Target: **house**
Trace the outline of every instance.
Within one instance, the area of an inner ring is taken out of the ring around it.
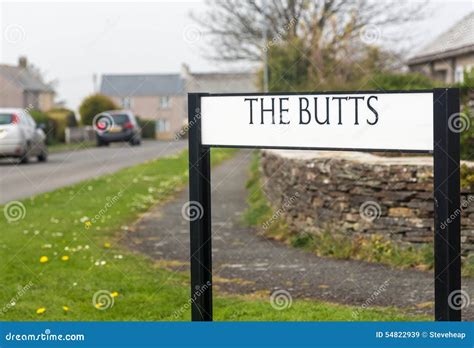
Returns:
[[[188,65],[182,63],[181,75],[185,81],[187,93],[194,92],[223,93],[229,93],[246,92],[250,93],[259,91],[257,87],[257,75],[253,72],[219,72],[197,73],[192,73],[190,70]]]
[[[187,124],[187,92],[220,92],[224,93],[231,92],[256,92],[256,74],[249,72],[225,73],[192,73],[187,65],[183,64],[180,74],[106,74],[102,76],[101,82],[100,93],[110,97],[116,104],[125,109],[130,109],[143,120],[155,123],[156,135],[157,139],[174,139]]]
[[[53,88],[45,82],[39,73],[33,68],[29,66],[26,57],[20,57],[18,65],[16,66],[0,64],[0,107],[11,107],[35,109],[43,111],[47,111],[54,107],[54,102],[55,92]]]
[[[474,11],[466,16],[447,31],[443,33],[421,50],[407,62],[410,70],[414,72],[420,72],[432,78],[443,82],[449,84],[463,81],[463,71],[474,68]]]
[[[184,81],[179,74],[130,74],[120,75],[108,74],[102,76],[100,93],[109,97],[118,105],[124,109],[130,109],[143,120],[154,122],[157,136],[162,139],[172,139],[176,133],[180,131],[186,116],[186,97]]]

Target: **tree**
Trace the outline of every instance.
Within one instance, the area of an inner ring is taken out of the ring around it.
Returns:
[[[294,38],[291,43],[280,44],[270,47],[268,51],[269,81],[270,90],[275,92],[284,91],[297,91],[306,90],[310,84],[308,80],[308,76],[307,72],[311,65],[310,61],[302,53],[302,47],[304,44],[301,39]],[[263,68],[259,72],[260,77],[258,80],[261,84],[263,80]],[[262,84],[259,88],[263,90]]]
[[[82,102],[80,106],[79,110],[81,117],[82,124],[87,125],[92,125],[93,118],[98,114],[105,111],[109,110],[113,110],[118,108],[114,102],[108,97],[100,94],[95,94],[85,98]]]
[[[364,75],[371,75],[372,71],[380,71],[401,63],[400,57],[392,52],[388,52],[376,47],[382,41],[382,29],[416,20],[421,17],[422,3],[395,2],[392,7],[385,1],[362,0],[356,1],[332,0],[276,0],[272,1],[258,0],[217,0],[209,3],[209,11],[201,18],[193,17],[206,31],[212,39],[214,50],[213,59],[233,62],[238,61],[260,62],[265,51],[268,56],[268,64],[270,72],[270,90],[281,90],[283,86],[291,85],[293,90],[300,88],[311,90],[324,88],[329,89],[338,87],[349,88],[349,83],[360,80]],[[262,37],[266,27],[268,42],[263,42]],[[388,36],[384,35],[383,40],[387,42]],[[277,86],[274,81],[279,81]]]
[[[396,64],[396,60],[392,54],[371,46],[361,46],[356,54],[348,55],[338,55],[330,49],[323,50],[321,64],[316,68],[310,57],[303,53],[304,42],[297,37],[288,42],[280,43],[271,47],[268,52],[269,80],[270,91],[291,91],[336,90],[342,90],[366,88],[380,89],[384,86],[374,86],[374,76],[383,75],[392,66]],[[261,69],[259,75],[264,74]]]
[[[396,2],[390,3],[386,1],[364,0],[352,1],[340,0],[222,0],[208,0],[208,10],[202,17],[192,16],[205,29],[205,33],[210,35],[214,48],[214,59],[229,61],[260,61],[264,50],[274,43],[286,41],[290,38],[300,38],[306,43],[305,52],[317,64],[321,61],[323,49],[331,46],[337,49],[346,46],[347,42],[356,37],[362,36],[369,41],[380,35],[383,28],[417,20],[421,17],[423,3]],[[268,42],[262,42],[264,27],[267,32]]]
[[[73,111],[65,108],[53,108],[48,111],[47,114],[50,119],[54,120],[55,124],[55,133],[54,135],[56,140],[63,142],[65,141],[65,131],[66,127],[77,127],[77,120],[75,119],[75,115]]]
[[[56,121],[50,118],[47,113],[34,109],[30,109],[29,113],[33,118],[38,125],[43,125],[47,144],[50,145],[57,142],[58,140],[56,137],[56,130],[57,128]]]

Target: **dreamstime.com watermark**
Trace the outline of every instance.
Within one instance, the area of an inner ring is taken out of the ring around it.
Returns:
[[[2,307],[1,313],[4,314],[8,311],[13,307],[14,307],[21,297],[25,295],[30,289],[34,285],[32,281],[29,281],[26,285],[22,287],[20,286],[19,285],[18,290],[14,297],[11,298],[9,302]]]
[[[263,51],[266,52],[273,46],[283,42],[284,40],[284,36],[293,28],[294,28],[297,23],[298,17],[294,17],[287,21],[289,22],[277,30],[277,32],[273,35],[272,39],[266,42]]]
[[[471,195],[465,200],[461,203],[461,207],[455,210],[446,220],[441,223],[440,228],[443,230],[454,220],[461,215],[465,208],[466,209],[473,201],[474,203],[474,195]]]
[[[181,212],[184,219],[188,221],[194,221],[198,220],[202,218],[204,214],[204,209],[201,203],[200,203],[196,201],[189,201],[184,204],[183,204]]]
[[[184,28],[182,34],[184,41],[188,43],[192,44],[196,43],[201,40],[202,34],[202,33],[199,27],[195,25],[189,25],[185,27]]]
[[[96,309],[101,310],[105,310],[113,307],[114,303],[114,297],[112,293],[110,291],[106,290],[100,290],[96,292],[95,292],[92,299],[92,304]]]
[[[178,132],[176,134],[174,139],[175,141],[179,140],[185,136],[189,131],[198,121],[201,117],[201,113],[200,108],[196,108],[195,111],[195,113],[193,119],[187,124]]]
[[[454,133],[461,133],[467,131],[471,126],[471,119],[467,114],[463,113],[453,113],[448,119],[448,128]]]
[[[471,302],[469,294],[466,291],[462,290],[455,290],[450,293],[448,297],[448,306],[454,310],[460,310],[469,307]]]
[[[291,295],[289,291],[282,289],[278,289],[280,290],[276,290],[271,294],[270,299],[270,303],[273,308],[277,310],[282,310],[290,308],[292,305],[293,300]]]
[[[27,334],[23,333],[17,334],[10,332],[5,335],[5,340],[8,341],[26,342],[27,341],[85,341],[85,334],[53,334],[50,329],[46,329],[43,333]]]
[[[186,303],[177,310],[173,312],[173,317],[176,319],[180,318],[185,311],[188,311],[191,306],[211,285],[211,281],[209,281],[201,287],[197,287],[190,298],[188,299]]]
[[[85,218],[84,220],[85,228],[88,229],[95,223],[101,219],[119,200],[122,196],[124,191],[120,190],[117,194],[111,197],[111,198],[107,197],[107,201],[103,208],[98,211],[97,214],[95,214],[93,218],[89,219],[90,218]]]
[[[374,201],[367,201],[363,203],[362,203],[360,207],[359,208],[359,213],[362,219],[363,219],[368,222],[372,222],[377,219],[381,216],[382,210],[380,204]]]
[[[287,211],[292,207],[299,197],[299,193],[297,192],[289,198],[285,200],[281,208],[277,209],[274,213],[268,220],[264,222],[262,226],[265,231]]]
[[[23,26],[16,24],[11,24],[6,26],[3,30],[1,38],[3,39],[5,43],[12,44],[18,44],[22,42],[26,39],[26,32]]]
[[[18,222],[26,217],[26,207],[19,201],[10,201],[3,207],[4,215],[8,223]]]
[[[106,112],[102,112],[94,116],[92,123],[93,128],[97,133],[102,134],[107,132],[116,125],[114,119],[111,114],[110,114]]]
[[[355,320],[360,314],[360,313],[368,307],[371,306],[378,296],[385,292],[390,282],[390,278],[389,280],[384,281],[381,286],[374,291],[370,296],[370,297],[366,299],[362,305],[357,309],[353,311],[352,312],[352,316]]]
[[[362,42],[368,45],[373,45],[377,43],[380,39],[382,34],[380,29],[379,26],[373,24],[369,24],[362,27],[359,33],[360,38]]]

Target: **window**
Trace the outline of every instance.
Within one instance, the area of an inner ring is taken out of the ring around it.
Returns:
[[[169,120],[165,119],[158,119],[156,123],[156,132],[158,133],[169,132],[170,130],[170,124]]]
[[[160,99],[160,107],[161,109],[165,109],[170,107],[170,100],[169,96],[161,96]]]
[[[436,70],[433,75],[434,79],[441,81],[446,82],[447,72],[446,70]]]
[[[462,83],[464,79],[464,71],[463,66],[457,66],[455,70],[455,82],[459,82]]]
[[[123,97],[121,100],[122,108],[125,109],[131,109],[132,107],[132,101],[130,97]]]
[[[126,114],[112,114],[112,117],[115,124],[119,125],[123,125],[126,123],[131,121],[129,116]]]
[[[0,125],[5,125],[10,124],[14,122],[15,117],[13,114],[9,113],[3,113],[1,114],[0,115]]]

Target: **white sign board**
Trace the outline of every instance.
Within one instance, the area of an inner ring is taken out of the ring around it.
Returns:
[[[373,93],[277,95],[218,95],[201,97],[201,137],[202,145],[247,147],[266,147],[340,149],[392,150],[433,151],[433,92],[399,93]]]

